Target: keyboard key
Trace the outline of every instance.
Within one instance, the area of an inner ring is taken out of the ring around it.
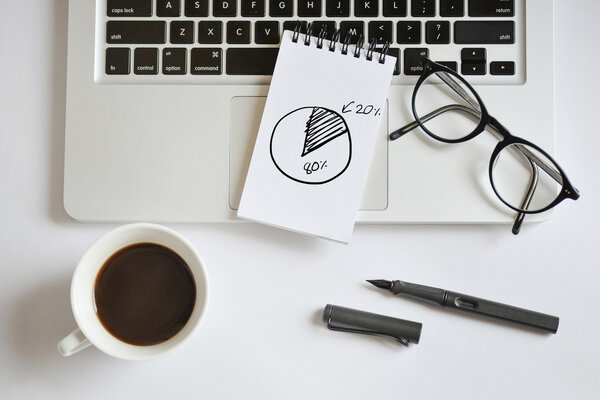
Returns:
[[[250,21],[228,21],[227,24],[227,43],[234,44],[250,44]]]
[[[344,42],[349,32],[351,35],[349,43],[356,44],[360,35],[364,36],[364,21],[356,21],[342,21],[340,24],[340,41]]]
[[[440,16],[445,17],[460,17],[464,16],[464,0],[440,0],[440,8],[439,12]]]
[[[355,0],[354,7],[354,12],[355,16],[360,17],[378,17],[378,0]]]
[[[407,5],[406,0],[383,0],[383,16],[388,17],[405,17],[407,14]]]
[[[458,72],[458,63],[455,61],[435,61],[438,63],[454,71],[454,72]]]
[[[141,44],[157,44],[166,43],[166,23],[162,21],[118,21],[107,21],[106,43]]]
[[[194,21],[172,21],[170,24],[170,43],[175,44],[190,44],[194,43]]]
[[[256,21],[255,24],[255,43],[260,44],[278,44],[280,38],[279,27],[279,23],[276,21]]]
[[[181,6],[179,0],[157,0],[156,11],[156,15],[160,17],[180,17],[180,12]]]
[[[454,25],[454,31],[455,43],[460,44],[511,44],[515,42],[514,33],[514,21],[457,21]]]
[[[213,16],[218,17],[235,17],[237,14],[237,0],[213,0]]]
[[[411,0],[411,15],[414,17],[431,17],[435,16],[435,0]]]
[[[194,75],[218,75],[222,74],[222,49],[218,48],[193,48],[191,51],[191,73]]]
[[[486,64],[484,63],[462,62],[461,67],[461,73],[464,75],[485,75],[486,73]]]
[[[269,15],[273,17],[293,17],[293,0],[270,0],[270,10]]]
[[[284,20],[283,27],[284,30],[295,31],[298,22],[300,22],[301,26],[300,29],[300,33],[306,33],[307,26],[307,22],[305,21],[285,21]]]
[[[404,73],[407,75],[420,75],[423,71],[423,67],[421,63],[422,57],[429,57],[429,53],[428,49],[424,48],[408,48],[404,50]]]
[[[490,73],[493,75],[515,75],[515,63],[511,61],[497,61],[490,63]]]
[[[112,17],[147,17],[152,15],[152,0],[107,0],[107,16]]]
[[[401,71],[400,70],[400,49],[398,48],[389,48],[388,53],[388,55],[394,56],[397,59],[395,65],[393,73],[393,75],[399,75]]]
[[[510,17],[514,16],[514,0],[469,0],[469,16],[474,17]]]
[[[450,23],[447,21],[428,21],[425,26],[426,38],[426,43],[431,44],[450,44]]]
[[[187,56],[187,50],[184,48],[163,48],[162,69],[162,73],[166,75],[181,75],[186,74]]]
[[[245,17],[265,17],[265,0],[242,0],[241,5],[241,15]]]
[[[392,21],[370,21],[368,25],[369,32],[368,35],[368,42],[371,42],[371,39],[375,39],[378,43],[393,42],[393,32],[392,34],[393,25]]]
[[[200,21],[198,25],[198,42],[201,44],[220,44],[223,42],[222,31],[222,21]]]
[[[136,48],[134,51],[134,73],[137,75],[154,75],[158,74],[158,48]]]
[[[207,17],[209,13],[209,7],[208,0],[185,0],[185,15],[189,17]]]
[[[402,21],[397,23],[397,43],[402,44],[417,44],[421,43],[421,21]]]
[[[350,0],[326,0],[326,16],[331,17],[350,17]]]
[[[228,48],[226,53],[227,57],[226,72],[229,75],[272,75],[274,68],[279,48],[273,47],[271,48]]]
[[[333,34],[336,29],[336,25],[335,21],[313,21],[312,35],[314,36],[318,36],[321,31],[322,28],[326,29],[325,30],[325,34],[324,38],[330,40],[332,39]]]
[[[130,48],[106,48],[106,56],[105,71],[107,75],[126,75],[130,73]]]
[[[461,59],[463,62],[486,63],[486,48],[463,48],[461,51]]]
[[[322,5],[321,0],[298,0],[298,17],[320,17],[322,14]]]

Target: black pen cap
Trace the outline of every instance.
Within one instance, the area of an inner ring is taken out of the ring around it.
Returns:
[[[422,327],[421,323],[401,319],[344,307],[329,304],[325,306],[323,314],[323,320],[331,330],[366,334],[389,337],[394,339],[406,346],[410,342],[415,344],[419,342]]]

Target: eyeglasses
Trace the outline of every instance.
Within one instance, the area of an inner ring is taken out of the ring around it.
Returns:
[[[391,133],[390,140],[395,140],[418,127],[434,139],[447,143],[460,143],[472,139],[488,128],[500,141],[492,152],[489,167],[489,177],[492,188],[499,199],[508,207],[518,212],[512,230],[515,235],[519,233],[525,214],[541,213],[552,208],[567,198],[575,200],[579,198],[579,192],[570,182],[562,169],[550,155],[533,143],[513,135],[493,117],[489,115],[479,95],[465,79],[452,70],[426,58],[422,58],[423,72],[416,84],[412,97],[412,110],[415,121]]]

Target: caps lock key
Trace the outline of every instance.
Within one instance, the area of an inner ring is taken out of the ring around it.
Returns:
[[[152,0],[107,0],[107,16],[112,17],[148,17],[152,15]]]

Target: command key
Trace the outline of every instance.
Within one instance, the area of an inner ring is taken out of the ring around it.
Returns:
[[[218,75],[222,74],[222,48],[195,48],[191,50],[191,73],[195,75]]]

